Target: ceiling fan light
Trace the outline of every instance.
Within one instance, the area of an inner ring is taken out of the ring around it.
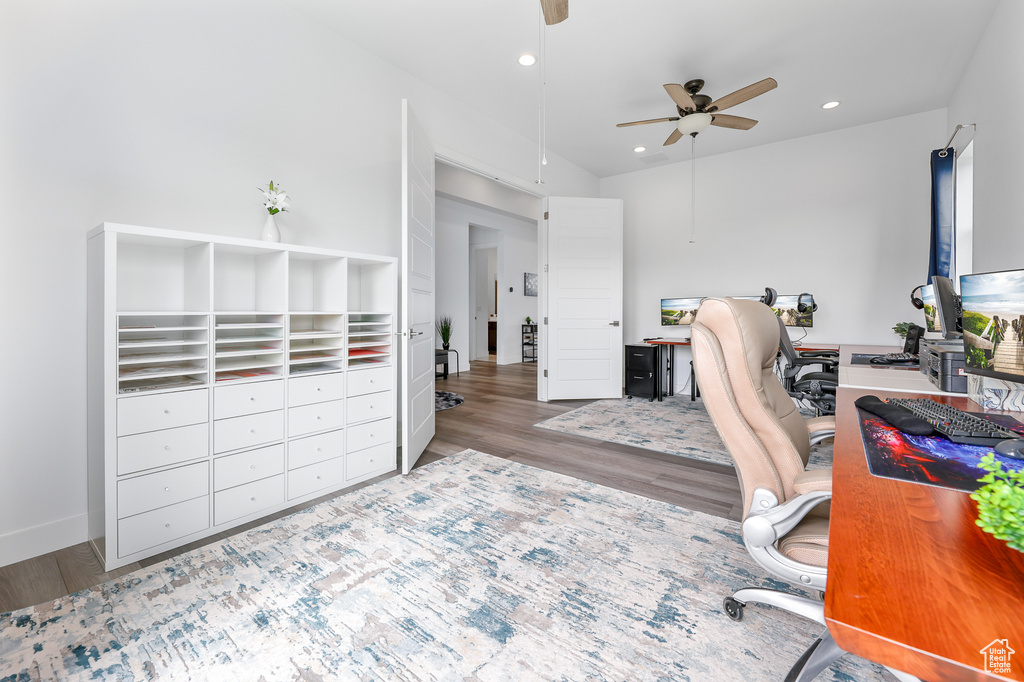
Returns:
[[[701,132],[711,125],[713,118],[712,114],[699,112],[683,116],[677,123],[677,128],[679,132],[685,135],[697,133]]]
[[[522,66],[532,66],[537,63],[537,58],[531,54],[522,54],[518,59],[518,63]]]

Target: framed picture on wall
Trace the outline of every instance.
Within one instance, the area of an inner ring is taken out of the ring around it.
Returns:
[[[524,273],[524,286],[523,290],[525,296],[538,297],[538,277],[537,273]]]

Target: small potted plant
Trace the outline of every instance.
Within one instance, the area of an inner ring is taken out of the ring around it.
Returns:
[[[989,453],[980,460],[978,467],[988,472],[978,480],[985,485],[969,496],[977,503],[979,517],[975,523],[995,538],[1006,542],[1009,547],[1024,552],[1024,471],[1004,470],[1001,462],[996,462],[994,453]]]
[[[526,324],[531,324],[532,322],[530,315],[529,317],[528,315],[525,319]]]
[[[440,316],[435,323],[436,331],[442,342],[442,350],[449,350],[453,327],[453,322],[451,317],[447,316]]]

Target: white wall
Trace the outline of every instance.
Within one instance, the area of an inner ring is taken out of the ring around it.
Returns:
[[[285,241],[393,255],[400,254],[400,100],[407,97],[436,144],[520,177],[533,177],[537,145],[270,0],[156,3],[127,0],[40,0],[6,4],[0,31],[0,182],[4,195],[4,247],[0,252],[0,303],[9,322],[0,350],[7,360],[0,411],[0,565],[85,540],[86,503],[85,340],[85,232],[106,221],[256,238],[265,218],[255,188],[273,179],[292,195],[294,209],[279,219]],[[595,195],[598,185],[595,177],[549,153],[545,187],[558,194]]]
[[[945,138],[933,148],[940,148],[958,124],[977,123],[974,139],[974,272],[1024,268],[1024,163],[1020,160],[1024,146],[1024,129],[1019,120],[1024,107],[1024,42],[1021,37],[1024,26],[1024,3],[1014,0],[1001,0],[990,23],[948,104]],[[970,138],[969,129],[958,134],[954,144],[959,152]]]
[[[929,216],[929,151],[944,143],[944,109],[697,160],[697,241],[690,245],[690,162],[685,162],[601,180],[602,196],[624,199],[624,339],[633,342],[649,336],[687,336],[689,330],[660,327],[659,306],[662,297],[760,294],[769,285],[782,294],[813,293],[820,307],[807,341],[894,344],[899,341],[890,328],[899,321],[916,321],[921,314],[909,305],[909,291],[927,276]],[[688,378],[688,353],[679,353],[677,378]],[[735,132],[711,129],[705,135]]]

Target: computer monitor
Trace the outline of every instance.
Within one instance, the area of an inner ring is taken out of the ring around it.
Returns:
[[[925,320],[925,329],[929,332],[941,332],[941,328],[938,317],[934,289],[933,285],[928,284],[921,287],[921,299],[924,305],[923,309]]]
[[[960,299],[955,290],[952,280],[946,277],[938,276],[932,276],[932,284],[934,292],[940,328],[944,338],[948,340],[961,338],[962,330],[960,308]]]
[[[803,295],[807,309],[804,313],[799,311],[800,295],[778,295],[771,308],[783,322],[785,326],[794,327],[809,328],[813,327],[813,312],[810,308],[811,300],[810,295]],[[732,298],[748,300],[761,300],[763,296],[736,296]]]
[[[1024,335],[1024,270],[1008,271],[962,275],[960,279],[963,313],[963,334],[966,369],[968,373],[1024,383],[1024,345],[1021,340]]]
[[[690,325],[693,321],[700,303],[704,297],[690,297],[688,298],[673,298],[661,299],[661,326],[669,326]]]

